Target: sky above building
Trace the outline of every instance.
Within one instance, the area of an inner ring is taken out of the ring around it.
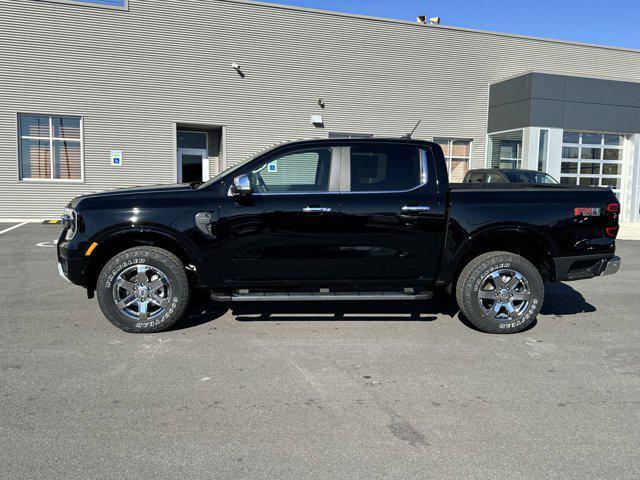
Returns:
[[[294,0],[264,0],[283,4],[414,21],[417,15],[440,16],[444,25],[463,27],[558,39],[571,41],[640,49],[640,0],[538,0],[532,1],[514,0]]]

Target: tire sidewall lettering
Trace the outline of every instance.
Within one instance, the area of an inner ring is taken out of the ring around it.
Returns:
[[[532,315],[534,315],[540,304],[539,298],[534,298],[531,302],[530,308],[519,318],[515,322],[499,323],[498,328],[507,330],[515,328],[520,326],[528,322]]]
[[[511,267],[511,262],[501,262],[503,263],[494,264],[489,267],[485,269],[478,275],[478,279],[474,282],[473,287],[473,292],[478,293],[482,280],[488,275],[498,270]]]
[[[132,266],[142,264],[146,264],[147,260],[144,258],[135,258],[120,262],[116,266],[112,268],[107,277],[105,284],[105,288],[110,289],[112,285],[113,281],[117,276],[120,273],[125,269]]]
[[[176,309],[180,300],[177,296],[172,299],[172,304],[164,313],[161,317],[153,321],[149,322],[140,322],[136,323],[136,328],[148,328],[157,326],[163,324],[173,313]]]

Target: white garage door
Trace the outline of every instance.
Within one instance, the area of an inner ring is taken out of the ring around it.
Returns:
[[[575,185],[602,186],[612,188],[619,198],[623,184],[624,138],[622,134],[565,131],[563,135],[563,141],[561,171],[561,183]]]

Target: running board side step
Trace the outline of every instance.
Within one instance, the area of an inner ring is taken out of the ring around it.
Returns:
[[[291,292],[263,293],[238,293],[230,296],[226,295],[218,295],[214,293],[211,296],[212,300],[222,302],[276,302],[299,301],[414,301],[427,300],[433,298],[433,292],[428,291],[417,293],[387,292],[369,292],[363,293],[351,292],[347,293],[335,292],[311,292],[307,293]]]

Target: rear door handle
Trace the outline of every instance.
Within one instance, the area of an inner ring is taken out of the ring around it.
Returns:
[[[301,210],[305,213],[328,213],[332,212],[332,208],[326,207],[312,207],[308,206],[310,207],[306,207]]]
[[[431,207],[427,206],[403,206],[402,208],[402,212],[411,213],[426,213],[431,211]]]

